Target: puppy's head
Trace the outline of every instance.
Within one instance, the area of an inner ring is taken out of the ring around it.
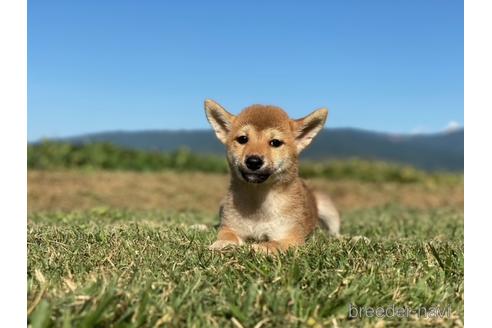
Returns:
[[[272,183],[282,181],[286,182],[296,177],[298,170],[298,156],[301,151],[308,146],[322,128],[327,118],[327,109],[319,109],[301,119],[293,120],[281,109],[273,106],[253,105],[245,109],[237,116],[232,115],[217,103],[211,100],[205,100],[205,107],[206,116],[219,140],[226,145],[228,160],[232,173],[244,182],[257,184],[262,183]]]

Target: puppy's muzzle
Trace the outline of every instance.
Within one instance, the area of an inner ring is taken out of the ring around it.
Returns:
[[[271,176],[271,172],[265,164],[264,159],[257,155],[252,155],[246,157],[244,161],[244,166],[241,168],[239,170],[244,180],[249,183],[253,183],[257,184],[265,181]]]

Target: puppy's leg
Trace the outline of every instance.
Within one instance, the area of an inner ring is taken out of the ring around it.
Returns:
[[[221,250],[229,246],[234,246],[243,244],[243,242],[239,236],[231,229],[225,226],[222,226],[219,228],[217,240],[211,245],[209,246],[209,250]]]
[[[303,245],[305,241],[303,236],[295,233],[289,235],[284,238],[278,240],[274,240],[253,244],[252,247],[255,252],[263,253],[268,254],[276,254],[281,251],[284,251],[291,247]]]

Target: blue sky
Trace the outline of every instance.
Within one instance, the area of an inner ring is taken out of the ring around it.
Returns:
[[[321,1],[51,1],[28,0],[28,140],[36,140],[42,137],[58,137],[108,130],[181,129],[208,128],[203,111],[203,99],[212,98],[234,113],[253,103],[275,104],[284,108],[293,117],[300,117],[319,107],[331,109],[327,127],[352,127],[397,133],[432,132],[443,130],[449,125],[463,124],[463,2],[450,0]]]

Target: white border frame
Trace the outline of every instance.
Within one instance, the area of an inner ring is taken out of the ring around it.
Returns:
[[[2,327],[24,327],[27,323],[27,221],[27,157],[26,153],[27,137],[27,2],[23,0],[1,0],[0,5],[0,123],[0,147],[2,156],[0,162],[0,199],[2,207],[0,221],[1,262],[2,266],[0,282],[0,289],[2,293],[0,308],[2,312]]]
[[[492,27],[490,16],[492,12],[492,2],[487,0],[466,0],[464,4],[465,40],[465,57],[464,69],[465,86],[464,90],[466,131],[465,138],[465,262],[465,321],[468,327],[479,327],[491,321],[488,315],[488,302],[492,288],[490,286],[490,271],[487,265],[491,257],[489,239],[492,232],[492,216],[490,212],[492,179],[491,174],[492,169],[491,152],[492,130],[490,126],[491,120],[486,119],[491,116],[492,104],[491,100],[492,94],[491,80],[492,72],[491,60],[492,56],[490,34]]]

